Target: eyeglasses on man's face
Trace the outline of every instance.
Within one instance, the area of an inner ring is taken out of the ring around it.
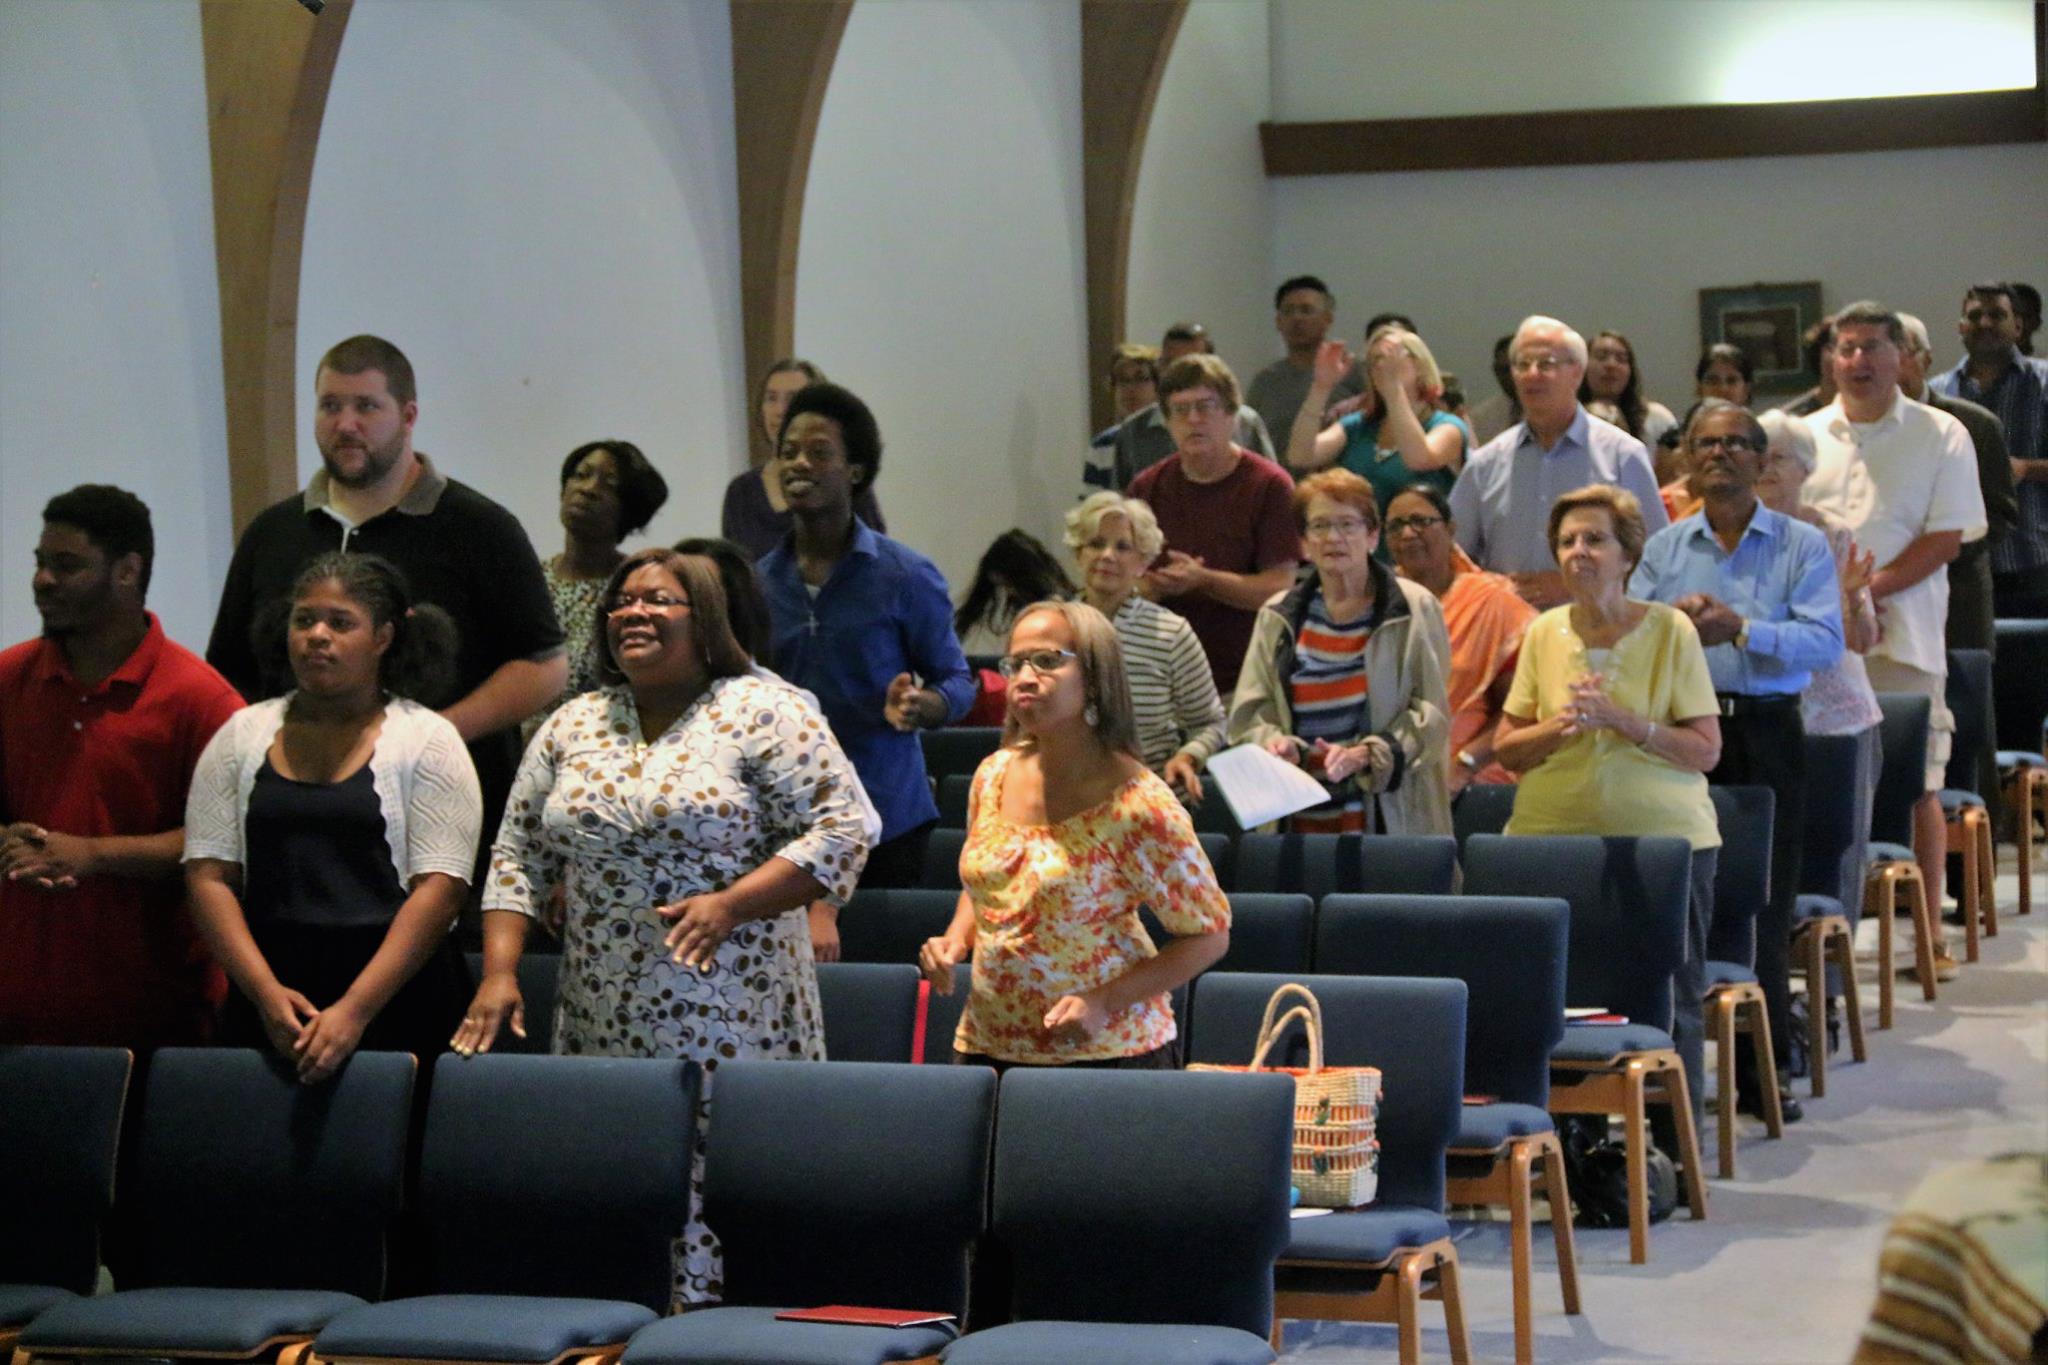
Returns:
[[[1550,354],[1516,356],[1510,362],[1510,369],[1516,373],[1538,373],[1547,375],[1556,373],[1570,363],[1566,358]]]
[[[997,671],[1006,680],[1014,679],[1025,666],[1031,667],[1035,673],[1043,675],[1056,671],[1067,661],[1077,657],[1073,651],[1055,648],[1044,648],[1006,655],[997,660]]]
[[[620,593],[606,609],[607,616],[618,616],[634,610],[643,610],[651,612],[663,612],[691,606],[688,599],[657,590],[646,594]]]
[[[1423,531],[1444,523],[1444,517],[1429,514],[1418,514],[1393,519],[1387,522],[1386,529],[1389,536],[1397,535],[1408,530]]]
[[[1701,452],[1712,452],[1719,451],[1731,454],[1737,454],[1756,451],[1760,448],[1748,437],[1740,435],[1705,435],[1694,437],[1691,442],[1692,449]]]

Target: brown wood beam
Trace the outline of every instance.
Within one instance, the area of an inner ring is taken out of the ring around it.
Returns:
[[[202,0],[201,17],[209,131],[232,517],[238,533],[259,511],[296,488],[295,364],[301,253],[313,161],[325,104],[353,0],[329,0],[317,18],[293,0]]]
[[[1088,332],[1085,378],[1094,430],[1113,420],[1113,401],[1103,382],[1109,353],[1125,338],[1129,256],[1133,204],[1149,123],[1171,49],[1186,12],[1187,0],[1081,0],[1083,166]]]
[[[793,351],[797,260],[809,165],[824,95],[854,0],[729,0],[740,223],[741,293],[744,356],[750,396],[770,364]],[[769,453],[749,414],[749,447],[756,465]]]

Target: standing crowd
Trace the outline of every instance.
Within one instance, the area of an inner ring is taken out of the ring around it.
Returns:
[[[527,1027],[517,968],[539,935],[560,939],[556,1051],[699,1060],[825,1056],[814,962],[838,956],[838,916],[857,887],[916,885],[939,817],[918,734],[968,717],[1002,724],[1002,745],[973,776],[955,920],[919,957],[938,992],[970,968],[955,1057],[983,1065],[1177,1065],[1171,993],[1227,951],[1230,912],[1193,830],[1209,757],[1253,743],[1315,775],[1328,800],[1292,819],[1300,831],[1449,833],[1452,803],[1472,784],[1517,784],[1509,833],[1677,834],[1693,846],[1693,895],[1676,1035],[1699,1104],[1703,967],[1719,836],[1708,783],[1761,783],[1777,793],[1773,893],[1756,952],[1774,1034],[1785,1037],[1806,733],[1861,735],[1860,792],[1876,783],[1876,691],[1926,694],[1934,706],[1915,844],[1930,886],[1941,886],[1946,648],[1989,645],[1993,616],[2048,616],[2048,364],[2030,355],[2039,300],[2022,285],[1970,286],[1959,325],[1964,358],[1938,373],[1925,326],[1868,301],[1838,311],[1812,343],[1819,390],[1759,415],[1746,353],[1710,347],[1685,415],[1647,397],[1629,340],[1530,316],[1495,349],[1496,394],[1469,406],[1407,316],[1375,317],[1355,364],[1321,281],[1298,276],[1275,296],[1285,354],[1241,392],[1198,324],[1116,351],[1107,374],[1120,420],[1090,441],[1065,534],[1074,572],[1022,531],[997,542],[959,606],[934,563],[887,533],[877,495],[884,441],[868,405],[805,360],[777,362],[755,394],[760,456],[727,489],[719,537],[626,551],[667,499],[664,478],[630,441],[603,439],[570,451],[560,470],[561,551],[543,562],[513,515],[415,449],[416,379],[399,349],[369,335],[338,343],[315,370],[317,474],[249,524],[233,554],[204,660],[169,639],[145,604],[155,546],[148,508],[122,489],[88,484],[50,498],[34,561],[41,636],[0,653],[0,1043],[233,1044],[272,1050],[316,1084],[363,1046],[468,1057]],[[678,1299],[719,1297],[717,1242],[694,1218],[676,1251]],[[479,978],[455,946],[463,921],[483,946]],[[962,635],[993,656],[971,670]]]

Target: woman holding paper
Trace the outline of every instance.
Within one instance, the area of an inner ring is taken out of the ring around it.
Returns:
[[[925,942],[918,963],[937,992],[951,993],[956,964],[972,959],[972,984],[954,1041],[956,1062],[997,1067],[1051,1064],[1169,1070],[1179,1065],[1177,1030],[1167,995],[1221,958],[1228,947],[1229,907],[1184,810],[1166,783],[1138,760],[1134,720],[1116,632],[1104,615],[1083,603],[1038,603],[1017,618],[999,668],[1011,685],[1003,745],[976,772],[970,792],[967,838],[959,861],[963,893],[948,931]],[[1138,916],[1149,907],[1173,938],[1156,948]]]
[[[1294,831],[1447,834],[1452,830],[1448,794],[1449,722],[1446,683],[1451,648],[1439,602],[1425,587],[1397,577],[1373,556],[1380,536],[1377,501],[1370,483],[1347,469],[1330,469],[1303,480],[1293,495],[1309,561],[1294,586],[1262,607],[1229,713],[1228,732],[1232,744],[1255,743],[1317,775],[1329,793],[1328,802],[1292,818]]]
[[[1129,685],[1139,758],[1194,805],[1205,797],[1200,772],[1208,759],[1223,746],[1224,711],[1208,661],[1191,625],[1181,616],[1137,594],[1136,588],[1146,569],[1164,549],[1164,536],[1149,505],[1115,492],[1099,492],[1066,513],[1066,542],[1075,554],[1083,582],[1082,599],[1112,623],[1117,635]]]

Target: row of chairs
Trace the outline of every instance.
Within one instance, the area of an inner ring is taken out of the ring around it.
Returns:
[[[724,1246],[724,1307],[668,1318],[669,1243],[686,1216],[697,1070],[685,1062],[502,1055],[439,1069],[428,1111],[416,1191],[428,1295],[381,1302],[385,1243],[399,1210],[414,1060],[402,1054],[358,1054],[331,1085],[309,1090],[256,1052],[173,1048],[155,1056],[118,1208],[134,1247],[117,1294],[88,1298],[111,1194],[128,1054],[107,1050],[0,1050],[0,1186],[25,1218],[0,1250],[0,1292],[27,1358],[97,1354],[250,1356],[282,1349],[285,1365],[315,1360],[553,1361],[619,1354],[630,1364],[711,1360],[858,1361],[940,1357],[956,1364],[1057,1359],[1270,1361],[1278,1318],[1332,1292],[1384,1301],[1411,1359],[1424,1283],[1443,1294],[1457,1356],[1465,1356],[1454,1259],[1443,1217],[1445,1151],[1461,1111],[1466,989],[1459,981],[1311,977],[1332,1027],[1334,1063],[1379,1065],[1388,1076],[1379,1200],[1372,1209],[1294,1223],[1288,1217],[1293,1087],[1282,1078],[1071,1070],[1013,1072],[1001,1086],[985,1068],[741,1061],[719,1068],[704,1162],[703,1215]],[[976,1331],[826,1327],[777,1321],[777,1309],[838,1303],[934,1310],[965,1317],[972,1250],[986,1234],[1010,1253],[1009,1325]],[[1243,975],[1213,982],[1190,1016],[1190,1047],[1223,1060],[1247,1054],[1274,977]],[[43,1284],[44,1302],[20,1313],[30,1284]]]

